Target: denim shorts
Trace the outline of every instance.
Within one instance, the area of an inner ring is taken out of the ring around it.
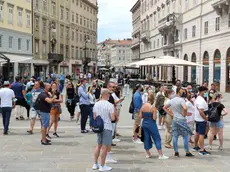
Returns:
[[[111,146],[112,142],[112,131],[111,130],[107,130],[105,129],[102,133],[98,133],[97,136],[97,141],[98,145]]]
[[[200,135],[205,135],[206,134],[206,130],[207,122],[205,121],[200,122],[196,121],[196,132]]]
[[[30,114],[31,119],[36,119],[38,115],[39,119],[40,117],[39,111],[36,110],[32,107],[30,110],[30,112],[31,116]]]
[[[222,128],[224,127],[224,123],[223,120],[221,120],[217,122],[209,122],[209,126],[211,127]]]
[[[43,129],[44,128],[48,128],[49,127],[50,119],[50,113],[40,112],[42,124]]]

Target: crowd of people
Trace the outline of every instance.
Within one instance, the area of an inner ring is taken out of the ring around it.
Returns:
[[[41,145],[51,145],[51,137],[59,137],[58,130],[58,125],[63,108],[62,103],[64,102],[72,120],[76,117],[77,123],[80,119],[80,130],[83,135],[93,130],[95,120],[99,115],[103,121],[104,130],[97,134],[97,144],[94,154],[94,164],[92,169],[102,171],[110,171],[112,167],[107,166],[108,163],[118,163],[112,157],[112,146],[116,146],[116,143],[121,141],[118,138],[119,135],[117,126],[119,122],[120,112],[125,96],[129,94],[129,78],[125,80],[119,76],[117,82],[105,82],[97,79],[90,82],[87,78],[83,78],[75,84],[69,77],[65,85],[65,77],[61,74],[59,78],[51,76],[49,82],[43,83],[39,78],[33,77],[25,83],[21,82],[20,76],[15,78],[15,82],[11,83],[5,81],[0,89],[1,109],[4,131],[4,135],[8,135],[11,113],[15,108],[15,120],[25,120],[21,108],[25,108],[27,112],[27,118],[30,119],[30,127],[27,132],[29,134],[34,134],[35,119],[39,119],[41,124]],[[179,158],[178,143],[179,136],[183,137],[185,156],[190,157],[195,155],[191,153],[190,149],[197,152],[201,155],[209,155],[211,154],[204,145],[204,139],[209,138],[208,150],[213,150],[212,142],[218,137],[219,141],[219,150],[223,150],[223,129],[224,125],[223,118],[228,113],[222,102],[223,97],[216,89],[215,84],[212,84],[209,90],[207,83],[199,87],[197,93],[190,84],[185,88],[181,86],[179,79],[171,89],[163,86],[158,87],[158,92],[151,86],[138,84],[133,91],[132,100],[130,104],[129,111],[132,115],[134,123],[133,128],[133,139],[134,144],[143,144],[146,152],[146,158],[152,158],[151,150],[154,141],[160,160],[164,160],[170,158],[163,153],[161,137],[159,130],[165,130],[164,141],[164,147],[167,149],[174,149],[174,156]],[[50,133],[52,126],[54,127],[52,136]],[[86,125],[89,118],[89,130]],[[65,97],[63,91],[65,88]],[[99,155],[101,159],[99,164]]]

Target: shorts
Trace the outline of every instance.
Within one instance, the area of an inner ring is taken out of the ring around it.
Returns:
[[[137,113],[134,113],[134,118],[135,124],[139,126],[141,123],[141,118],[139,116],[139,112],[135,112]]]
[[[187,124],[193,133],[194,129],[195,131],[194,121],[189,121],[191,122],[187,122]]]
[[[107,130],[105,129],[102,133],[98,133],[97,136],[97,141],[98,145],[111,146],[112,142],[112,131],[111,130]]]
[[[200,135],[205,135],[206,134],[206,130],[207,122],[206,121],[200,122],[196,121],[196,132]]]
[[[62,113],[60,113],[58,107],[52,107],[50,113],[50,115],[58,116]]]
[[[112,137],[113,137],[115,133],[115,129],[116,123],[112,123]]]
[[[77,104],[76,102],[75,113],[82,112],[80,110],[80,106],[78,102]]]
[[[222,128],[224,127],[224,123],[223,120],[221,120],[217,122],[209,122],[209,126],[211,127]]]
[[[50,113],[42,112],[40,112],[42,125],[43,128],[48,128],[49,127],[50,119]]]
[[[39,111],[36,110],[32,107],[30,111],[30,115],[31,119],[36,119],[38,115],[38,118],[40,118],[40,116]]]

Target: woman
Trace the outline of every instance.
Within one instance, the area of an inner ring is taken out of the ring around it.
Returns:
[[[73,120],[75,111],[75,103],[76,105],[75,100],[75,91],[74,86],[69,80],[66,87],[66,104],[68,111],[70,114],[70,120]]]
[[[165,137],[165,141],[164,146],[169,149],[171,149],[174,147],[171,145],[172,137],[172,122],[173,116],[170,114],[166,114],[164,117],[165,125],[166,123]],[[166,92],[165,90],[165,95],[166,99],[165,100],[164,105],[168,104],[170,100],[172,95],[174,94],[173,90],[167,90]],[[169,111],[171,112],[171,110],[169,107],[168,110]]]
[[[150,149],[152,148],[152,139],[153,139],[157,150],[159,155],[159,159],[162,160],[170,158],[164,155],[163,154],[161,146],[161,139],[157,126],[156,122],[157,116],[157,110],[156,108],[152,106],[154,102],[154,95],[152,94],[150,94],[148,98],[148,102],[143,105],[140,111],[140,118],[143,118],[142,126],[144,133],[144,147],[146,151],[147,155],[146,157],[149,158],[151,157]]]
[[[59,117],[61,113],[61,103],[63,102],[63,98],[62,94],[58,91],[58,85],[54,82],[51,86],[51,91],[50,93],[52,97],[55,96],[57,97],[55,101],[54,102],[53,104],[52,102],[52,107],[50,113],[50,125],[47,131],[47,138],[52,138],[49,136],[49,132],[53,124],[54,124],[54,131],[53,135],[57,137],[59,137],[59,135],[57,133],[57,129],[58,125]]]
[[[186,120],[187,118],[187,123],[192,132],[194,132],[195,118],[195,109],[194,102],[193,102],[191,93],[189,93],[187,94],[187,98],[186,105],[188,109],[187,112]],[[191,135],[189,138],[189,143],[194,144],[194,143],[191,138]]]
[[[213,107],[217,108],[217,112],[220,119],[218,122],[209,122],[210,131],[209,138],[209,148],[212,149],[212,142],[214,138],[214,135],[218,134],[219,138],[219,142],[220,144],[218,148],[218,150],[223,150],[223,126],[224,128],[223,116],[227,115],[228,114],[227,110],[223,104],[221,103],[222,95],[220,94],[215,94],[214,97],[215,102],[209,104],[209,108],[213,108]]]
[[[161,110],[164,105],[165,99],[164,90],[164,86],[160,86],[158,93],[156,95],[156,100],[155,105],[158,110],[159,119],[158,122],[158,129],[160,129],[160,130],[164,128],[164,115],[159,112],[163,112]]]
[[[96,104],[96,99],[94,94],[95,90],[95,87],[88,87],[88,93],[90,104],[90,115],[89,113],[90,121],[90,128],[92,131],[93,123],[93,109],[95,102]]]

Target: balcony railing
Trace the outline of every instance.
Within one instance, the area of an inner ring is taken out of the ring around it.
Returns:
[[[56,61],[60,63],[60,62],[64,60],[64,55],[63,54],[49,53],[48,54],[48,59],[51,63],[51,61]]]
[[[145,43],[149,43],[150,41],[150,32],[148,31],[146,31],[142,33],[141,36],[141,40]]]
[[[132,42],[131,49],[133,49],[137,47],[139,47],[140,43],[140,42],[139,38],[135,38],[137,39],[133,39]]]

